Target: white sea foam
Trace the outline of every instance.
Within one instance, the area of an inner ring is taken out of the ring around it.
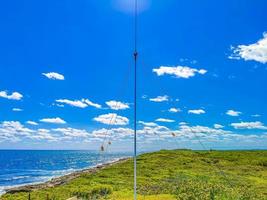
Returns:
[[[32,176],[18,176],[6,179],[8,182],[8,180],[13,181],[11,180],[27,179],[31,179],[32,181],[33,182],[22,184],[16,184],[12,185],[0,186],[0,196],[4,194],[6,190],[10,189],[11,188],[23,186],[27,185],[31,185],[43,183],[50,180],[54,178],[57,178],[66,175],[83,170],[92,168],[100,166],[104,164],[108,164],[119,161],[121,159],[127,158],[130,156],[123,156],[121,157],[112,159],[108,161],[103,161],[98,163],[98,164],[87,167],[76,169],[73,168],[61,170],[52,170],[54,171],[48,170],[26,170],[29,172],[42,172],[45,174],[50,174],[52,175],[40,176],[42,175],[34,177]],[[37,175],[39,174],[37,173],[36,173]]]

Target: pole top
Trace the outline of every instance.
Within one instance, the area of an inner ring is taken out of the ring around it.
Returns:
[[[138,54],[138,52],[136,51],[132,54],[134,55],[134,59],[137,60]]]

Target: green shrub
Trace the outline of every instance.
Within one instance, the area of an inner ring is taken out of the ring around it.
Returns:
[[[102,186],[97,186],[92,188],[91,193],[93,195],[95,195],[106,196],[111,194],[113,190],[111,186],[107,185],[100,185]]]
[[[80,188],[79,191],[73,192],[73,195],[78,197],[79,198],[86,200],[93,200],[98,199],[104,197],[106,197],[111,194],[113,190],[111,186],[105,185],[101,185],[99,186],[95,186],[88,190],[87,188]]]

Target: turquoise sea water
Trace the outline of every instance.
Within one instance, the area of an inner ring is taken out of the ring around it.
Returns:
[[[100,164],[116,160],[120,158],[130,156],[130,153],[109,153],[101,154],[97,151],[92,151],[54,150],[0,150],[0,194],[3,193],[6,188],[22,185],[43,182],[55,177],[70,173],[74,171],[80,170],[86,168],[93,167]]]

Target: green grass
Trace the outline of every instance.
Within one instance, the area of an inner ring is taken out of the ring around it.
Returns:
[[[240,200],[267,200],[267,151],[210,151],[172,150],[164,150],[156,152],[144,154],[138,157],[138,192],[140,200]],[[78,196],[82,199],[100,199],[123,200],[129,200],[133,199],[133,164],[131,160],[106,168],[94,174],[87,174],[75,179],[67,184],[53,188],[35,191],[31,193],[32,200],[46,200],[47,194],[49,195],[49,199],[58,200],[65,200],[73,196]],[[15,194],[7,194],[1,197],[1,200],[27,200],[28,193],[17,193]]]

